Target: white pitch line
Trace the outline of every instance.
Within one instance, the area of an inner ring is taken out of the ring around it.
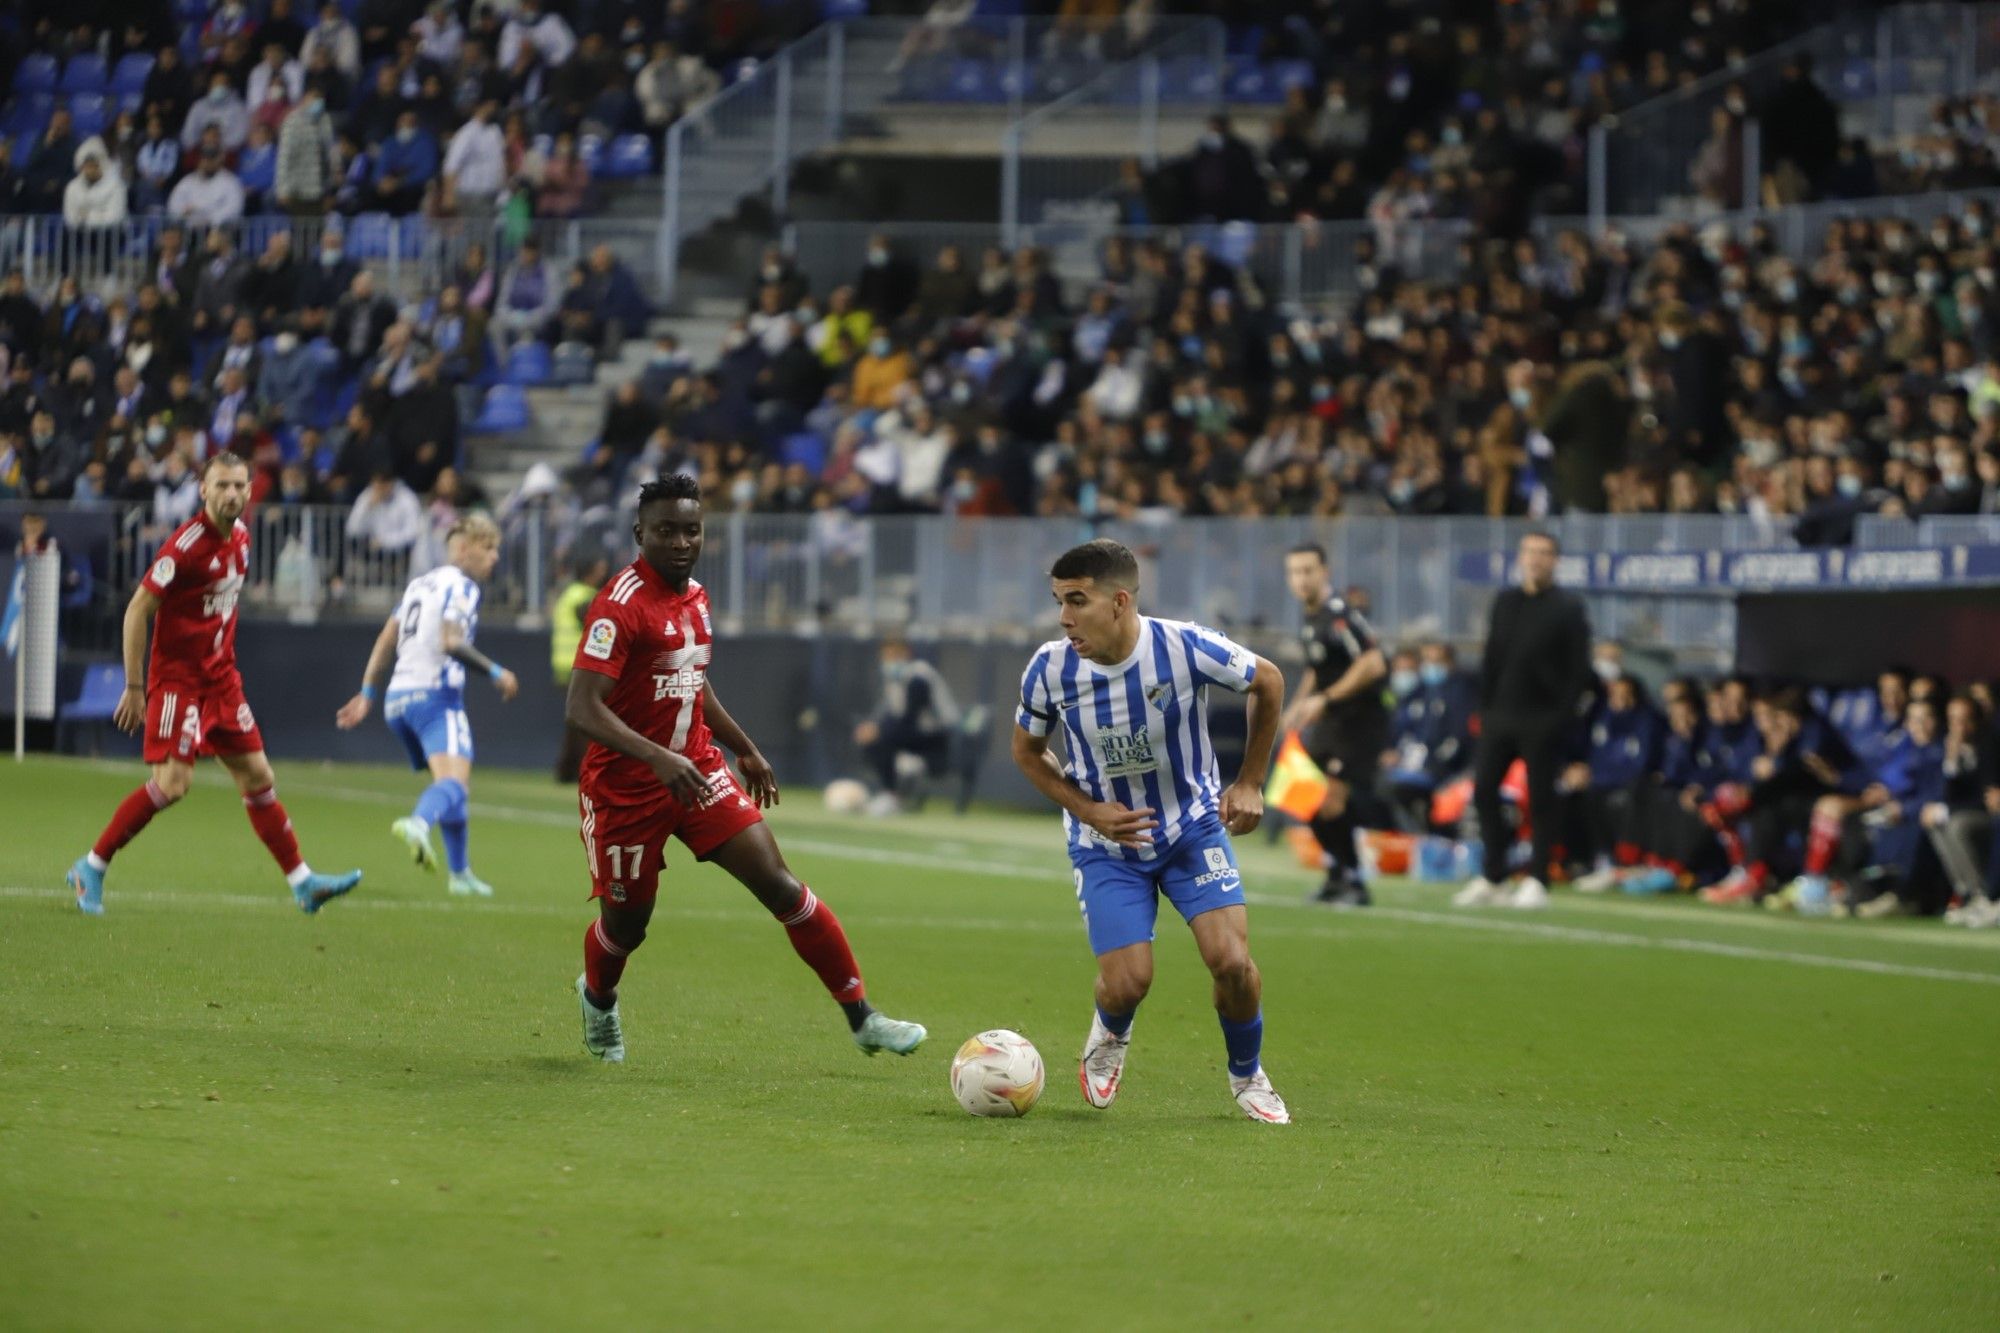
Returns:
[[[1375,905],[1366,914],[1372,918],[1497,932],[1574,943],[1667,950],[1874,974],[2000,986],[2000,975],[1860,958],[1770,949],[1683,937],[1643,935],[1465,913],[1441,913]],[[1029,878],[1069,884],[1070,876],[1036,865],[976,861],[793,837],[786,840],[790,848],[832,858],[1014,879]],[[472,813],[502,820],[570,828],[575,820],[565,812],[472,803]],[[363,789],[309,785],[308,790],[323,797],[399,807],[406,802],[402,795]],[[352,905],[376,907],[405,906],[428,910],[450,910],[455,904],[363,898]],[[963,918],[883,918],[885,924],[954,928]],[[522,904],[485,904],[467,910],[504,909],[537,914],[571,914],[568,909]],[[1275,895],[1249,894],[1245,900],[1264,907],[1303,909],[1300,901]],[[0,885],[0,897],[49,896],[51,891]],[[202,895],[205,901],[263,904],[266,900],[246,895]],[[1055,928],[1048,923],[977,923],[976,928],[1031,929]],[[189,898],[153,894],[149,900],[188,902]],[[716,919],[729,919],[732,914],[714,913]]]

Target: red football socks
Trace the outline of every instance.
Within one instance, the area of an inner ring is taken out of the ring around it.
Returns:
[[[304,862],[288,813],[275,795],[275,788],[266,788],[242,797],[251,824],[283,872],[288,876]]]
[[[1804,867],[1808,874],[1825,875],[1841,840],[1842,820],[1838,815],[1815,813],[1810,823]]]
[[[778,917],[799,957],[813,969],[834,999],[842,1005],[862,1001],[865,993],[859,970],[841,924],[831,908],[819,900],[808,887],[792,913]]]
[[[584,936],[585,984],[594,1004],[602,1000],[601,1009],[615,1003],[617,987],[630,953],[612,942],[604,932],[601,918],[591,922]]]
[[[94,854],[106,862],[141,832],[155,815],[171,803],[155,782],[150,780],[124,798],[93,847]]]

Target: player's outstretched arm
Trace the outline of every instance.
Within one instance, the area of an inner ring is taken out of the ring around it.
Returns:
[[[1258,656],[1247,704],[1248,737],[1239,777],[1222,794],[1220,814],[1227,831],[1239,836],[1255,830],[1263,816],[1262,786],[1269,769],[1283,707],[1284,683],[1276,665]]]
[[[352,729],[365,720],[387,677],[394,655],[398,632],[398,618],[393,613],[385,622],[374,643],[364,671],[363,682],[358,692],[337,711],[336,722],[341,730]]]
[[[146,715],[145,664],[149,626],[160,605],[160,597],[142,585],[133,594],[124,616],[122,634],[122,651],[125,675],[125,686],[114,712],[114,724],[123,732],[135,734],[143,727]]]
[[[446,619],[440,626],[441,649],[447,655],[493,680],[503,701],[510,701],[518,691],[518,679],[513,672],[489,658],[470,643],[462,626]]]
[[[779,805],[779,792],[773,769],[742,728],[722,706],[711,682],[704,680],[703,712],[716,739],[736,756],[746,790],[762,809]]]
[[[1046,737],[1037,737],[1017,725],[1010,750],[1017,766],[1036,789],[1058,806],[1111,841],[1125,846],[1142,847],[1149,845],[1151,832],[1157,827],[1156,812],[1150,809],[1133,810],[1118,802],[1096,802],[1063,773],[1048,750]]]
[[[670,792],[684,801],[695,801],[707,790],[708,780],[694,763],[630,728],[609,706],[608,698],[616,680],[597,671],[579,669],[572,674],[568,690],[565,720],[590,740],[646,764]]]

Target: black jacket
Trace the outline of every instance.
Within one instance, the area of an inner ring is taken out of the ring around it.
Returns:
[[[1591,637],[1586,612],[1579,597],[1554,587],[1534,596],[1515,586],[1500,593],[1492,609],[1480,680],[1480,704],[1483,713],[1511,717],[1575,717],[1578,713],[1592,678],[1590,662]]]

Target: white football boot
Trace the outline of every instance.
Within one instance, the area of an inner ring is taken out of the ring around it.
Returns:
[[[583,1040],[586,1051],[605,1063],[623,1063],[625,1054],[618,1006],[616,1000],[609,1010],[600,1010],[588,1000],[585,974],[579,974],[576,984],[583,1024]]]
[[[1237,1103],[1249,1119],[1272,1124],[1290,1124],[1290,1115],[1282,1098],[1275,1092],[1267,1075],[1260,1066],[1257,1072],[1246,1078],[1230,1077],[1230,1087]]]
[[[1122,1037],[1114,1034],[1104,1026],[1100,1017],[1093,1011],[1092,1025],[1079,1064],[1079,1085],[1090,1106],[1100,1109],[1109,1107],[1116,1098],[1130,1041],[1130,1030]]]

